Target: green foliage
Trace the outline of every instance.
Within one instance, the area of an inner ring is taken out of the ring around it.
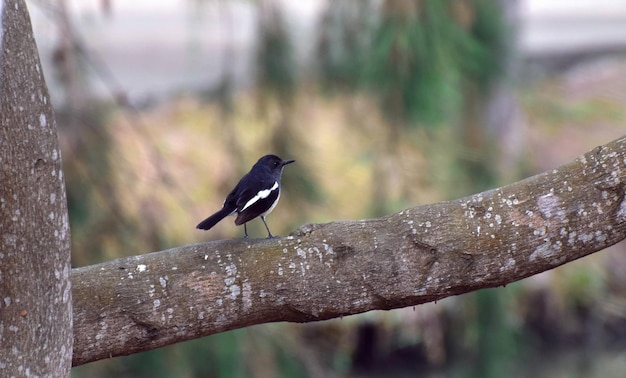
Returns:
[[[439,1],[423,6],[423,13],[410,15],[405,13],[401,14],[389,12],[383,15],[383,19],[374,34],[370,58],[365,66],[364,79],[369,88],[375,91],[384,114],[393,121],[436,123],[442,120],[444,114],[448,114],[460,102],[459,93],[453,89],[459,80],[451,66],[451,56],[444,40],[450,37],[449,21],[445,13],[441,12],[442,5]]]
[[[336,6],[337,10],[331,5],[326,22],[335,28],[323,31],[323,42],[320,46],[322,80],[326,85],[338,83],[348,88],[369,90],[378,99],[382,112],[393,123],[433,125],[452,120],[460,113],[464,86],[471,84],[485,89],[502,71],[501,67],[506,35],[501,13],[497,2],[476,0],[467,2],[428,0],[410,5],[405,2],[391,1],[384,2],[378,23],[368,22],[367,16],[354,10],[352,14],[341,1]],[[345,27],[337,26],[338,18],[345,22]]]
[[[338,0],[330,3],[328,8],[321,22],[319,33],[317,49],[319,58],[317,62],[320,76],[319,80],[323,89],[331,92],[337,90],[353,91],[359,88],[362,77],[363,66],[368,58],[368,49],[371,42],[371,35],[375,26],[376,11],[371,1]]]
[[[502,76],[504,60],[511,52],[506,44],[510,37],[510,32],[503,20],[502,10],[497,2],[489,0],[472,0],[473,8],[476,14],[468,34],[464,32],[462,37],[468,58],[462,60],[464,75],[483,90],[491,83]]]

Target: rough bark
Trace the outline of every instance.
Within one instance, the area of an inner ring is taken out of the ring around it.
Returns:
[[[588,153],[569,164],[510,185],[460,199],[407,209],[385,218],[304,226],[288,237],[268,240],[227,240],[186,246],[169,250],[120,259],[74,270],[72,276],[74,290],[75,342],[74,364],[153,349],[168,344],[255,324],[280,321],[307,322],[349,315],[376,309],[390,309],[411,306],[483,288],[500,286],[561,265],[612,245],[626,237],[626,203],[623,198],[626,179],[626,139],[622,138]]]
[[[22,0],[0,0],[0,124],[0,377],[21,376],[61,377],[69,376],[72,356],[71,292],[70,281],[70,240],[65,191],[55,120],[44,80],[27,9]]]

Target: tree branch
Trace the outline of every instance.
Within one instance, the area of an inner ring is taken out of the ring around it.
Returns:
[[[186,340],[255,324],[280,321],[305,322],[327,319],[379,309],[392,309],[415,305],[483,288],[501,286],[550,269],[608,247],[626,237],[626,207],[624,185],[626,178],[626,139],[622,138],[588,153],[569,164],[510,185],[460,199],[407,209],[385,218],[304,226],[288,237],[268,240],[226,240],[186,246],[165,251],[120,259],[74,270],[72,275],[74,306],[74,365],[114,356],[131,354]]]

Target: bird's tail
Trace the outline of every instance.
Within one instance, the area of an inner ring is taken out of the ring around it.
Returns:
[[[201,222],[195,227],[198,229],[205,230],[209,230],[224,218],[232,213],[235,209],[224,207],[223,208],[207,218]]]

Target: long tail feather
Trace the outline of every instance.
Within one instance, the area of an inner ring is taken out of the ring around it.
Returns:
[[[224,218],[229,215],[235,210],[231,208],[223,207],[223,208],[207,218],[201,222],[196,226],[197,229],[208,230],[214,226]]]

